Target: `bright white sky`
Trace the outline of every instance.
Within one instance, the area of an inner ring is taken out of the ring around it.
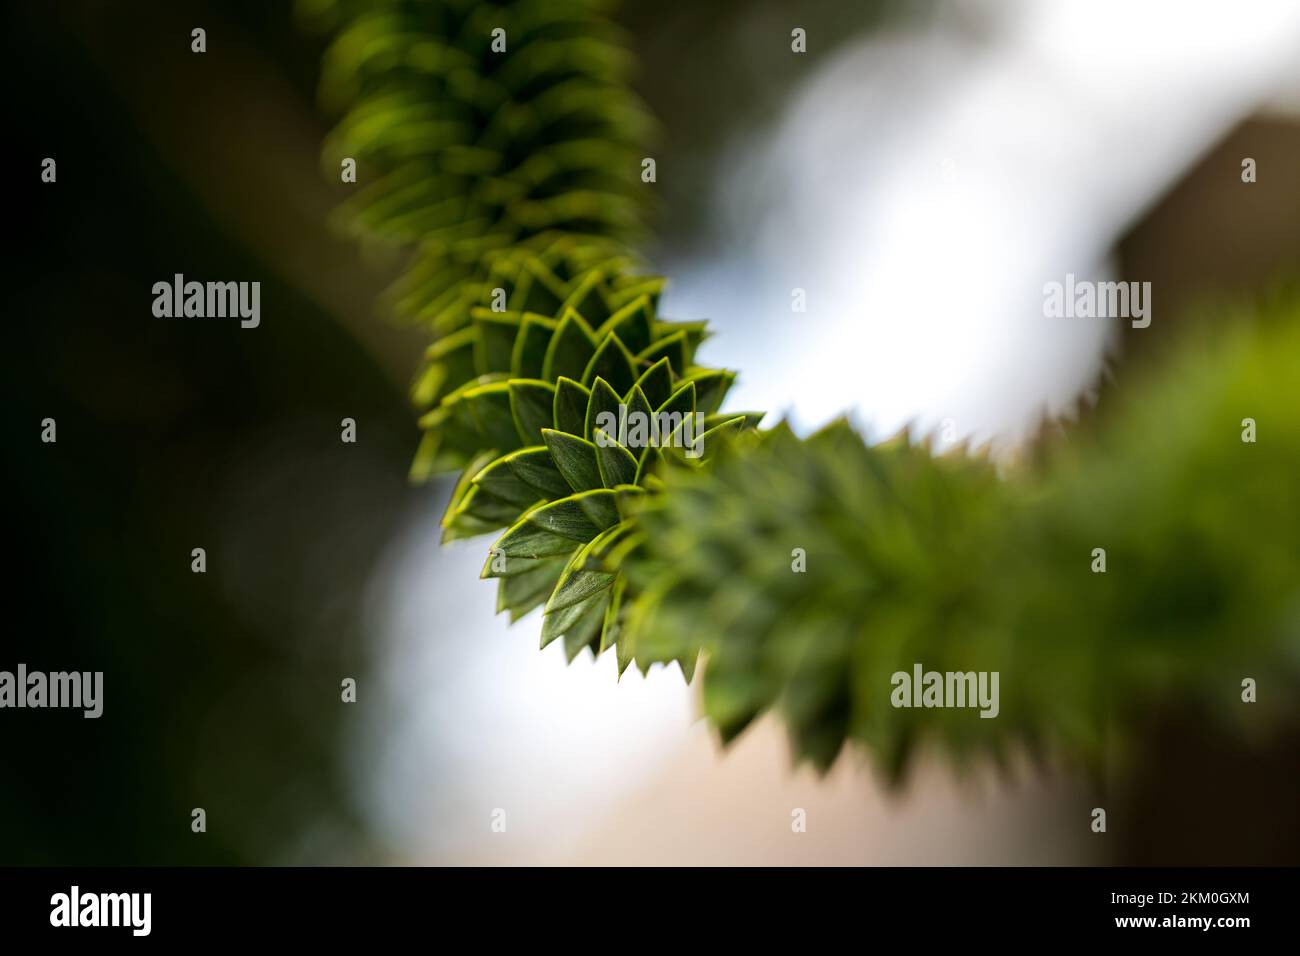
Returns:
[[[1047,320],[1042,315],[1042,285],[1067,273],[1102,279],[1114,238],[1220,135],[1271,93],[1300,59],[1300,4],[1286,0],[1147,3],[1058,0],[1048,3],[988,4],[998,15],[993,47],[971,48],[941,18],[923,33],[873,36],[824,65],[759,141],[736,148],[720,182],[697,192],[721,196],[717,216],[728,228],[716,260],[657,263],[675,281],[665,306],[674,317],[709,317],[720,331],[705,359],[744,371],[731,407],[788,410],[807,428],[846,410],[880,433],[914,420],[930,427],[950,416],[959,435],[1011,434],[1034,419],[1043,404],[1065,404],[1089,381],[1115,320]],[[375,584],[371,630],[387,644],[384,692],[371,694],[356,776],[363,805],[396,854],[407,860],[491,859],[490,809],[507,807],[512,831],[521,826],[546,845],[561,848],[609,804],[656,772],[693,720],[692,699],[675,671],[615,683],[613,657],[566,667],[559,646],[538,653],[536,617],[512,628],[494,614],[494,586],[477,580],[484,547],[480,541],[440,550],[431,513],[399,544]],[[791,315],[790,289],[807,289],[808,313]],[[1154,291],[1154,323],[1161,321],[1159,290]]]
[[[1290,1],[1129,3],[1103,0],[1055,0],[1046,3],[986,4],[998,17],[994,38],[975,48],[941,18],[927,33],[882,34],[846,51],[795,95],[775,137],[734,149],[717,218],[731,225],[719,260],[665,264],[674,281],[666,305],[675,315],[708,315],[721,331],[705,358],[743,370],[735,407],[787,410],[806,428],[849,410],[874,431],[890,433],[913,419],[927,429],[950,417],[959,436],[1012,435],[1035,420],[1045,404],[1059,410],[1090,383],[1114,320],[1044,320],[1042,284],[1066,275],[1106,279],[1108,251],[1125,228],[1236,121],[1267,97],[1300,59],[1300,5]],[[791,288],[807,289],[808,313],[791,314]],[[1159,321],[1159,290],[1154,290],[1155,322]]]

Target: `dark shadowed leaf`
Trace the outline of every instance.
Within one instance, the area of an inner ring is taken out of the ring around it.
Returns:
[[[519,475],[511,466],[511,460],[517,456],[526,454],[530,451],[526,449],[494,460],[475,474],[472,480],[474,484],[483,487],[500,499],[514,504],[522,511],[536,503],[542,495],[536,487],[522,480]],[[453,505],[457,499],[453,494]]]
[[[568,561],[566,556],[532,562],[521,573],[502,577],[498,585],[497,613],[508,611],[512,623],[533,609],[542,605],[554,590]]]
[[[459,407],[458,411],[465,411],[483,437],[483,447],[495,448],[505,453],[521,447],[522,443],[514,423],[514,417],[511,407],[508,383],[503,381],[487,385],[477,386],[463,392],[456,403]]]
[[[519,435],[525,445],[534,445],[541,441],[541,429],[551,427],[554,415],[555,387],[541,380],[512,379],[508,384],[512,415]]]
[[[573,491],[582,491],[603,487],[597,462],[595,445],[581,438],[553,430],[543,429],[543,438],[555,465]]]
[[[709,370],[691,375],[691,380],[696,384],[696,410],[708,416],[717,412],[727,392],[735,381],[735,373],[727,370]]]
[[[526,520],[555,534],[584,543],[593,539],[602,529],[593,523],[584,508],[571,496],[539,507],[526,514]]]
[[[479,375],[510,370],[516,338],[520,334],[521,316],[517,313],[496,313],[489,309],[475,308],[473,312],[473,323],[477,332],[475,360]]]
[[[575,543],[574,538],[553,532],[532,522],[525,516],[497,540],[493,547],[507,558],[542,558],[571,553]]]
[[[618,434],[621,417],[621,397],[603,378],[597,378],[592,385],[588,404],[585,414],[585,420],[582,435],[589,441],[594,440],[594,429],[599,426],[612,434]]]
[[[686,333],[678,332],[657,341],[637,354],[638,361],[652,365],[663,359],[668,360],[675,375],[680,376],[684,374],[689,365],[688,343]]]
[[[560,377],[556,384],[556,391],[553,409],[553,428],[571,434],[584,437],[585,422],[590,395],[590,391],[576,381],[567,377]]]
[[[544,446],[518,450],[500,460],[523,483],[536,490],[546,501],[566,496],[573,491],[556,467],[548,448]]]
[[[636,380],[635,370],[636,366],[635,360],[625,347],[616,334],[609,334],[600,344],[584,370],[581,379],[582,383],[590,386],[597,378],[604,378],[618,394],[624,393]]]
[[[543,365],[542,379],[552,381],[563,375],[580,381],[596,350],[596,343],[591,329],[582,317],[571,310],[567,310],[560,320],[548,348]]]
[[[672,373],[669,360],[665,357],[652,364],[641,376],[636,384],[644,394],[652,409],[656,409],[669,399],[672,393],[673,387]]]
[[[631,353],[635,354],[649,347],[651,343],[652,334],[653,308],[649,296],[642,296],[617,311],[601,326],[597,329],[596,338],[601,341],[610,333],[617,335]]]
[[[637,469],[637,461],[630,451],[617,443],[616,439],[598,428],[596,434],[595,448],[600,477],[606,489],[622,484],[632,484],[635,480]]]
[[[573,309],[593,327],[600,325],[609,317],[609,310],[606,301],[607,292],[604,287],[603,275],[597,270],[592,270],[582,277],[577,286],[564,303],[564,307]]]
[[[546,352],[557,326],[553,320],[537,315],[529,314],[525,315],[513,348],[510,367],[513,378],[521,378],[534,379],[542,376]]]

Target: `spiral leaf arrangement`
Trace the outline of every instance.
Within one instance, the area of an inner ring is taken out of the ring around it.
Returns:
[[[589,0],[518,0],[502,3],[414,0],[300,0],[300,13],[337,34],[324,56],[321,99],[344,116],[325,146],[328,167],[348,155],[380,172],[341,210],[341,220],[358,235],[416,247],[414,262],[394,291],[396,310],[436,332],[411,391],[425,432],[410,473],[415,480],[461,469],[443,524],[444,541],[505,529],[483,574],[498,579],[499,608],[515,619],[544,603],[543,645],[563,636],[568,655],[617,647],[621,673],[634,658],[645,669],[654,659],[634,650],[634,632],[624,626],[631,597],[619,566],[639,542],[632,525],[639,497],[655,490],[661,470],[699,468],[718,441],[762,416],[718,414],[735,374],[694,364],[705,323],[663,321],[656,313],[663,279],[639,275],[627,245],[638,233],[642,209],[639,157],[651,123],[625,83],[630,61],[600,3]],[[595,427],[601,412],[679,424],[631,448]],[[680,448],[687,436],[704,452],[695,461]],[[689,677],[696,655],[675,656]],[[704,433],[686,432],[699,415]]]
[[[678,661],[689,680],[704,652],[703,707],[726,742],[769,709],[783,713],[796,756],[826,769],[850,739],[864,745],[894,780],[927,735],[958,762],[975,753],[1001,755],[1012,742],[1097,764],[1110,734],[1165,700],[1198,701],[1223,721],[1247,721],[1233,691],[1238,675],[1269,674],[1278,693],[1249,712],[1276,717],[1299,684],[1300,502],[1293,473],[1300,451],[1300,294],[1291,289],[1255,316],[1235,314],[1215,338],[1190,342],[1162,373],[1129,389],[1101,426],[1042,442],[1007,476],[964,448],[938,457],[907,433],[872,446],[841,421],[802,441],[783,425],[759,432],[759,414],[720,412],[735,374],[695,363],[706,325],[658,317],[662,278],[640,275],[625,243],[636,230],[635,162],[645,117],[623,84],[627,63],[596,3],[570,0],[493,3],[311,0],[303,6],[342,29],[327,55],[323,98],[347,109],[326,155],[348,149],[382,171],[344,210],[357,232],[419,247],[398,294],[398,309],[437,333],[412,389],[424,431],[412,476],[461,471],[442,523],[445,540],[499,532],[482,574],[498,581],[498,609],[515,619],[542,606],[542,645],[562,639],[568,657],[615,648],[619,669]],[[940,671],[999,671],[1002,709],[997,720],[972,719],[970,710],[891,707],[891,674],[921,664]],[[636,443],[597,424],[633,410],[647,417],[704,416],[701,457],[685,454],[679,431]],[[1237,441],[1243,417],[1269,423],[1267,441]],[[1089,573],[1094,548],[1108,550],[1112,573]],[[504,26],[509,52],[493,53],[489,36]]]
[[[542,646],[562,637],[570,660],[586,646],[596,654],[616,646],[621,672],[636,656],[634,632],[625,627],[629,595],[620,564],[640,543],[633,526],[644,495],[657,491],[668,469],[701,469],[724,436],[752,425],[760,416],[717,412],[735,377],[732,372],[695,365],[694,354],[705,333],[704,322],[669,322],[656,317],[660,278],[608,278],[596,269],[562,280],[539,258],[527,260],[524,284],[511,290],[511,304],[543,308],[547,311],[473,309],[470,327],[434,346],[447,378],[471,377],[443,396],[425,418],[427,467],[463,457],[467,460],[442,521],[444,541],[506,529],[492,548],[482,576],[498,579],[498,609],[515,619],[543,604]],[[664,423],[631,443],[625,427],[608,434],[600,425],[628,421]],[[674,657],[689,675],[696,655],[685,649]],[[642,653],[638,660],[644,669],[655,659]]]

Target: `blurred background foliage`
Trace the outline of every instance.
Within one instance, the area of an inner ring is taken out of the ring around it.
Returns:
[[[0,842],[5,863],[222,863],[367,859],[368,849],[338,756],[349,710],[340,705],[340,678],[365,675],[368,649],[358,622],[364,587],[411,494],[403,476],[415,435],[400,383],[321,303],[329,288],[297,281],[331,265],[313,239],[331,199],[295,211],[294,202],[318,193],[314,132],[293,149],[293,121],[310,128],[318,56],[278,4],[234,3],[215,7],[158,3],[131,12],[102,4],[8,4],[4,36],[11,128],[23,146],[10,180],[21,199],[4,265],[11,339],[5,351],[6,486],[12,563],[4,668],[104,670],[105,716],[85,721],[78,712],[6,711],[0,725]],[[218,320],[156,321],[150,313],[150,288],[177,273],[199,280],[261,280],[262,324],[252,331]],[[31,157],[57,158],[58,186],[32,189]],[[274,65],[277,87],[243,90],[248,62]],[[213,56],[189,56],[190,24],[206,24]],[[57,419],[57,445],[30,441],[34,421]],[[358,444],[340,443],[340,419],[359,421]],[[261,207],[253,205],[287,175],[295,186]],[[208,833],[191,833],[191,808],[207,810]],[[207,549],[207,574],[189,570],[194,547]],[[295,111],[266,130],[260,121],[285,106]],[[273,257],[258,246],[289,232]]]

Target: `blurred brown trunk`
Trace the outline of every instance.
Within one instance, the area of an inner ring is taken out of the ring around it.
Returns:
[[[1197,713],[1180,712],[1159,715],[1147,729],[1136,769],[1113,801],[1118,811],[1108,815],[1109,835],[1114,838],[1115,864],[1151,866],[1188,865],[1296,865],[1300,858],[1300,727],[1296,724],[1253,746],[1243,744],[1240,735],[1209,732]]]
[[[1300,120],[1262,117],[1246,120],[1212,149],[1194,169],[1169,191],[1118,244],[1123,280],[1152,282],[1153,320],[1147,329],[1124,326],[1119,361],[1140,360],[1167,347],[1198,303],[1213,299],[1249,299],[1300,271]],[[1247,158],[1255,160],[1257,181],[1242,182],[1242,161]]]

